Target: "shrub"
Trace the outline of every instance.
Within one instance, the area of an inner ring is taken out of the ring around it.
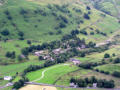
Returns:
[[[120,63],[120,58],[116,58],[114,61],[114,63]]]
[[[118,77],[120,78],[120,72],[116,71],[115,70],[112,74],[113,76]]]
[[[7,16],[8,20],[12,20],[12,17],[11,16]]]
[[[10,15],[9,11],[7,9],[4,13],[7,15]]]
[[[91,10],[91,9],[88,5],[86,8],[87,10]]]
[[[18,35],[22,37],[24,36],[24,33],[21,31],[20,32],[19,30]]]
[[[104,58],[110,58],[110,55],[107,53],[105,53],[104,56]]]
[[[10,34],[8,29],[6,29],[2,31],[1,34],[5,36],[9,35]]]
[[[89,15],[85,13],[84,14],[84,18],[88,20],[90,19]]]
[[[86,35],[88,35],[86,31],[85,30],[81,30],[80,33]]]
[[[63,22],[62,21],[59,25],[60,28],[65,28],[66,26],[67,25]]]
[[[90,32],[90,35],[94,35],[94,32]]]

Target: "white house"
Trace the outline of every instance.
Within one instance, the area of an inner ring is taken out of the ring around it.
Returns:
[[[93,87],[96,88],[97,87],[97,83],[93,83]]]
[[[13,78],[10,76],[4,76],[4,80],[11,80]]]
[[[70,61],[74,63],[74,65],[79,65],[81,63],[80,60],[74,59],[75,58],[70,58]]]
[[[70,87],[78,88],[76,87],[78,86],[74,83],[70,83]]]
[[[43,51],[37,51],[39,52],[35,52],[35,53],[36,56],[40,56],[41,53],[42,55]]]

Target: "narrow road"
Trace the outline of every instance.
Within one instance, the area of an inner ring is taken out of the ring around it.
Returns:
[[[33,82],[35,82],[41,80],[43,77],[44,79],[45,73],[45,72],[51,69],[61,66],[66,65],[70,65],[68,64],[61,64],[63,65],[55,66],[51,67],[46,69],[42,71],[42,76],[41,77],[37,79],[32,81]]]

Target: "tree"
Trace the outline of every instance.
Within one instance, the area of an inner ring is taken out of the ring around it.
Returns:
[[[85,13],[84,14],[84,18],[88,20],[90,19],[89,15]]]
[[[88,5],[86,8],[87,10],[91,10],[91,9]]]
[[[111,56],[107,53],[105,53],[104,56],[104,58],[109,58]]]
[[[21,51],[23,55],[27,56],[29,53],[29,52],[28,48],[23,48]]]
[[[83,57],[85,57],[85,52],[82,52],[80,56]]]
[[[91,41],[88,43],[88,47],[92,47],[92,48],[96,46],[96,44]]]
[[[39,60],[43,60],[44,59],[43,56],[39,56]]]
[[[5,36],[9,35],[10,34],[8,29],[6,29],[2,31],[1,34]]]
[[[24,36],[24,34],[21,30],[19,33],[18,31],[18,35],[22,37]]]
[[[9,52],[7,52],[6,55],[6,57],[9,57],[7,58],[11,57],[11,53]]]
[[[112,74],[113,76],[118,77],[120,78],[120,72],[116,71],[115,70]]]
[[[27,40],[27,44],[31,45],[31,41],[29,40]]]
[[[120,58],[116,58],[114,61],[114,63],[120,63]]]
[[[17,57],[19,62],[23,60],[22,56],[20,55]]]

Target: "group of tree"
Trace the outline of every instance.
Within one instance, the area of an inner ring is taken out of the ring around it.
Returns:
[[[77,78],[72,78],[70,79],[70,83],[73,83],[78,85],[78,87],[84,87],[91,86],[92,88],[94,82],[95,83],[97,84],[97,87],[102,88],[114,88],[115,86],[115,84],[113,80],[109,80],[109,81],[105,79],[97,79],[97,78],[93,76],[90,78],[79,79]]]
[[[114,59],[113,63],[114,61],[114,64],[119,63],[120,63],[120,58],[115,58],[117,59]]]
[[[21,79],[18,81],[14,83],[13,88],[13,89],[17,89],[17,90],[22,87],[24,86],[25,82],[26,82],[30,81],[26,78],[24,76],[23,79]]]
[[[1,31],[1,34],[4,36],[8,36],[10,33],[8,29],[3,29],[5,30]]]
[[[20,40],[24,40],[24,33],[21,31],[19,31],[18,34]]]
[[[84,18],[88,20],[90,19],[90,18],[89,14],[85,13],[84,14]]]
[[[104,58],[110,58],[110,54],[106,53],[104,54]]]
[[[12,58],[12,59],[16,58],[16,54],[14,50],[13,52],[7,52],[5,56],[8,58]]]
[[[4,12],[7,17],[8,20],[12,20],[13,19],[9,11],[7,10]]]
[[[112,76],[120,78],[120,72],[118,71],[114,71],[112,74]]]
[[[112,73],[111,73],[108,71],[101,70],[97,69],[94,70],[96,71],[107,75],[111,74],[112,76],[120,78],[120,72],[119,71],[115,71]]]

